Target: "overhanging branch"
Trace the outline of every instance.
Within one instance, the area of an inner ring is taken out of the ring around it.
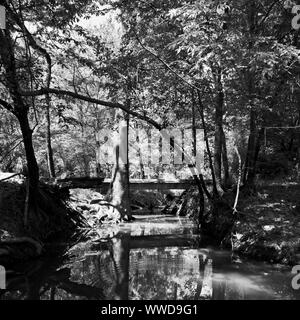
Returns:
[[[147,116],[139,113],[132,110],[130,110],[124,105],[123,104],[106,101],[90,97],[70,91],[52,88],[42,88],[42,89],[34,91],[22,92],[19,93],[23,96],[40,96],[44,95],[48,93],[50,94],[54,94],[60,96],[67,96],[83,101],[89,102],[94,104],[116,109],[120,109],[134,117],[147,122],[148,123],[154,126],[156,129],[161,130],[162,126],[154,120]]]

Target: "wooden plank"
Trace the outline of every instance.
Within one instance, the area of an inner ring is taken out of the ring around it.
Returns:
[[[92,189],[95,188],[100,190],[100,192],[106,192],[109,190],[111,183],[111,179],[105,179],[101,177],[70,177],[70,178],[50,180],[44,181],[51,184],[57,185],[62,188],[70,189],[83,188],[87,189],[90,188]],[[135,190],[183,190],[187,189],[193,185],[195,185],[195,180],[177,180],[171,181],[159,179],[149,179],[145,180],[139,179],[130,179],[130,189],[134,191]]]
[[[193,180],[178,180],[170,181],[158,179],[149,179],[145,180],[137,179],[131,179],[130,182],[130,189],[133,190],[183,190],[188,189],[191,185],[195,185],[195,181]],[[102,184],[100,188],[102,192],[106,192],[109,188],[111,183],[111,179],[105,179]]]
[[[204,300],[211,299],[212,299],[213,294],[213,290],[212,283],[213,285],[212,278],[213,273],[212,266],[212,259],[208,259],[206,264],[205,265],[204,274],[203,278],[202,287],[200,295],[200,299],[206,299]]]

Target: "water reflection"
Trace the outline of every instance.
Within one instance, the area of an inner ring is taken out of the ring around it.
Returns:
[[[192,299],[200,292],[202,279],[201,268],[201,263],[202,257],[197,250],[193,250],[181,248],[177,248],[167,247],[169,248],[145,249],[135,249],[130,252],[130,299],[136,300],[155,299],[160,300],[171,299],[175,300],[180,299]]]
[[[150,219],[141,218],[134,223],[106,229],[97,242],[93,239],[81,242],[68,251],[68,254],[55,259],[51,257],[25,265],[18,266],[8,274],[7,285],[7,290],[0,293],[0,299],[82,300],[87,299],[101,300],[106,299],[130,299],[134,300],[155,299],[161,300],[172,299],[176,300],[189,299],[193,300],[206,299],[300,299],[299,293],[291,288],[291,277],[290,270],[282,267],[234,259],[230,252],[215,250],[211,248],[198,249],[199,240],[192,225],[189,221],[171,217],[154,217]]]

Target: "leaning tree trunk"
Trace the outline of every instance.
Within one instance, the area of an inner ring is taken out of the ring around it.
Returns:
[[[27,112],[21,112],[23,113],[17,115],[19,122],[22,134],[24,145],[26,156],[27,163],[28,179],[30,188],[33,190],[37,189],[38,184],[39,180],[39,170],[35,155],[34,148],[33,149],[32,130],[29,124]]]
[[[214,167],[213,162],[212,154],[210,150],[208,135],[206,124],[204,116],[204,107],[202,102],[200,90],[197,91],[198,99],[198,105],[197,103],[198,110],[200,114],[203,129],[204,133],[204,137],[209,161],[209,165],[211,173],[213,186],[213,198],[219,198],[220,196],[219,191],[217,185],[215,171]]]
[[[48,93],[46,96],[46,139],[47,153],[47,157],[48,171],[51,178],[55,178],[56,176],[55,172],[55,168],[53,156],[53,152],[51,140],[51,128],[50,109],[50,96]]]
[[[36,200],[37,198],[39,178],[39,170],[35,155],[34,148],[33,149],[32,131],[29,124],[28,117],[28,111],[17,113],[17,117],[19,121],[22,134],[25,151],[26,155],[27,165],[27,188],[24,215],[24,225],[26,229],[31,232],[30,227],[31,223],[30,221],[35,219],[34,217],[36,213],[37,204]],[[33,216],[30,214],[33,213]]]

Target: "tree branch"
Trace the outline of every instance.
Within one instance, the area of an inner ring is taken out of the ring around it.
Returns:
[[[161,130],[162,126],[157,122],[149,117],[141,114],[132,110],[128,110],[128,108],[124,105],[123,104],[106,101],[90,97],[70,91],[52,88],[42,88],[42,89],[34,91],[22,92],[19,93],[23,96],[40,96],[44,95],[48,93],[50,94],[54,94],[60,96],[68,96],[73,98],[76,99],[88,102],[98,105],[100,105],[111,108],[120,109],[134,117],[147,122],[148,123],[154,126],[156,129]]]
[[[193,89],[198,90],[196,91],[201,91],[201,89],[191,83],[182,76],[179,74],[166,62],[157,54],[155,53],[144,45],[141,41],[137,35],[136,36],[137,40],[143,49],[150,53],[152,55],[160,62],[172,73],[182,81],[187,84],[187,85]]]
[[[0,97],[0,105],[2,106],[9,111],[13,113],[13,106],[4,100],[3,101]]]
[[[258,28],[264,23],[271,13],[273,8],[279,1],[277,0],[275,0],[270,6],[267,12],[260,22],[259,21]]]

